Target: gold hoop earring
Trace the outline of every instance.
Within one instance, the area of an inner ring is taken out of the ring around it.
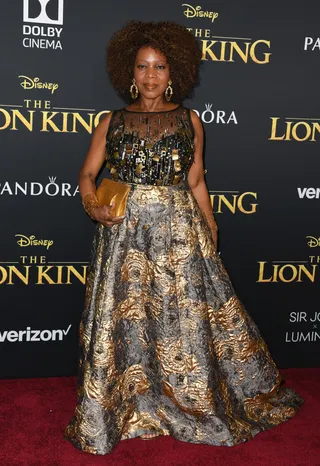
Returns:
[[[136,99],[138,96],[139,92],[138,88],[136,84],[135,78],[133,78],[132,81],[132,85],[130,87],[130,94],[132,99]]]
[[[165,93],[165,97],[167,101],[171,101],[170,100],[173,94],[172,82],[171,79],[169,79],[167,88],[166,89]]]

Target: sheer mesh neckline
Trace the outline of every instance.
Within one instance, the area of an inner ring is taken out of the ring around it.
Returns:
[[[126,182],[155,185],[172,185],[185,181],[190,167],[194,158],[194,140],[189,111],[180,104],[178,107],[158,112],[136,112],[122,108],[114,113],[109,126],[106,145],[107,159],[107,167],[114,180],[119,179]]]
[[[178,105],[178,106],[170,110],[156,111],[135,111],[129,110],[125,108],[122,109],[129,113],[144,114],[154,114],[167,113],[172,112],[182,107],[180,106],[182,105]]]

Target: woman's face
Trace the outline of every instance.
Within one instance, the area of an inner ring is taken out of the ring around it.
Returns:
[[[150,47],[144,47],[139,49],[136,58],[134,68],[134,77],[140,93],[144,98],[154,99],[164,94],[167,87],[170,74],[169,66],[164,55]]]

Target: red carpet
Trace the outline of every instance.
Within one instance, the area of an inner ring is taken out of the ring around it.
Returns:
[[[62,438],[62,431],[72,415],[76,400],[75,395],[76,378],[72,377],[34,379],[0,380],[0,466],[22,465],[39,466],[109,465],[120,466],[138,465],[149,466],[209,466],[213,465],[296,466],[320,466],[320,369],[287,369],[281,371],[287,381],[286,386],[294,387],[306,401],[294,418],[268,431],[260,433],[251,441],[232,447],[216,447],[183,443],[168,437],[160,437],[154,440],[143,441],[139,439],[127,440],[120,443],[109,456],[96,456],[80,452]]]

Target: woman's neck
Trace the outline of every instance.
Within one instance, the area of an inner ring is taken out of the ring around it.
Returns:
[[[159,99],[145,99],[141,98],[137,101],[132,103],[127,106],[127,110],[143,112],[153,112],[171,110],[177,107],[177,103],[171,103],[164,101],[162,97]]]

